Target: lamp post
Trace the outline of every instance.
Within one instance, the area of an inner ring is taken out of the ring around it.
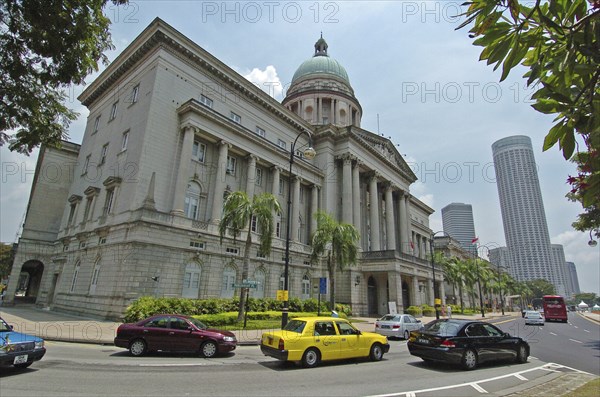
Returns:
[[[477,263],[478,251],[478,246],[477,241],[474,242],[475,248],[475,265],[477,273],[478,284],[479,296],[481,313],[482,317],[485,317],[485,312],[483,304],[483,298],[482,293],[481,282],[479,266]]]
[[[431,234],[430,244],[431,260],[431,264],[433,276],[434,301],[434,306],[436,315],[436,319],[439,319],[439,309],[437,303],[436,305],[437,295],[437,291],[435,283],[436,279],[435,274],[435,269],[434,246],[434,239],[436,234],[441,233],[448,234],[443,231],[438,231],[436,232]]]
[[[284,291],[286,291],[286,295],[282,310],[282,329],[287,325],[289,308],[288,309],[289,299],[288,293],[289,265],[290,236],[291,222],[291,205],[292,207],[291,195],[292,191],[291,186],[292,166],[294,162],[295,154],[295,146],[300,136],[304,134],[308,135],[308,146],[303,153],[306,159],[311,160],[315,157],[316,153],[315,149],[312,146],[312,140],[310,135],[307,130],[304,130],[298,134],[291,146],[289,162],[289,174],[288,189],[287,212],[286,237],[285,246],[284,284]]]

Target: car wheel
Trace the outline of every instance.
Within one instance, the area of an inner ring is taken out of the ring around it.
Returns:
[[[378,343],[374,343],[371,347],[370,352],[370,359],[373,361],[379,361],[382,359],[384,352],[383,354],[383,349],[382,345]]]
[[[320,355],[318,350],[314,348],[308,348],[304,353],[302,359],[302,363],[303,367],[308,368],[312,368],[317,366],[320,360]]]
[[[517,351],[516,362],[519,363],[526,363],[528,358],[528,350],[526,346],[524,345],[520,345]]]
[[[404,335],[404,339],[407,340],[409,339],[410,335],[409,331],[407,330],[405,330]]]
[[[215,356],[217,354],[218,350],[216,343],[212,341],[206,341],[201,347],[201,351],[202,355],[206,358],[211,358]]]
[[[25,362],[27,363],[15,364],[14,365],[15,368],[23,369],[28,367],[34,362]]]
[[[468,370],[472,370],[476,368],[477,366],[477,355],[475,351],[471,349],[467,349],[464,353],[462,359],[462,365],[464,369]]]
[[[137,339],[130,343],[129,350],[131,355],[136,357],[141,356],[145,354],[147,350],[147,346],[145,342],[141,339]]]

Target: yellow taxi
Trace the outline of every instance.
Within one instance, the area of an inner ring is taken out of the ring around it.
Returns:
[[[384,353],[388,353],[390,346],[386,336],[370,332],[363,332],[355,328],[351,323],[344,319],[331,317],[301,317],[290,320],[283,330],[272,331],[263,333],[261,340],[261,351],[266,355],[284,361],[300,362],[304,367],[309,368],[317,366],[320,361],[338,360],[367,357],[374,361],[378,361],[382,359]]]

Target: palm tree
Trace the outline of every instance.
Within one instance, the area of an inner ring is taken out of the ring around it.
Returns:
[[[452,293],[453,297],[456,297],[456,290],[458,286],[459,293],[462,293],[462,284],[463,282],[459,267],[457,265],[457,260],[455,257],[449,258],[444,257],[444,261],[440,262],[442,263],[445,280],[452,286]],[[436,263],[438,263],[438,254],[442,253],[436,253]],[[460,299],[462,300],[462,296]],[[456,303],[456,301],[453,302]]]
[[[254,196],[251,200],[245,192],[240,191],[229,194],[224,204],[222,219],[219,225],[220,244],[221,244],[228,229],[233,235],[235,240],[242,230],[247,229],[242,270],[242,280],[248,280],[250,251],[252,244],[252,238],[251,223],[254,219],[257,225],[256,231],[259,235],[260,242],[259,253],[267,256],[270,252],[272,243],[273,231],[273,212],[281,213],[281,207],[275,196],[269,193],[264,193]],[[247,297],[248,288],[242,288],[240,295],[238,321],[242,321],[245,304]]]
[[[319,211],[314,215],[317,222],[317,228],[312,237],[312,248],[311,261],[315,261],[320,257],[325,254],[327,255],[327,269],[329,274],[330,284],[330,302],[331,310],[335,310],[335,274],[336,270],[343,271],[346,267],[356,264],[358,253],[358,246],[359,234],[357,229],[353,225],[345,223],[339,223],[330,215],[323,211]]]

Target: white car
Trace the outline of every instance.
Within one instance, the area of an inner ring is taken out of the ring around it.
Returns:
[[[424,327],[421,321],[408,314],[387,314],[375,322],[375,331],[376,333],[390,337],[394,337],[408,339],[411,331],[419,331]]]
[[[544,319],[540,312],[534,311],[527,311],[524,316],[526,325],[544,325]]]

